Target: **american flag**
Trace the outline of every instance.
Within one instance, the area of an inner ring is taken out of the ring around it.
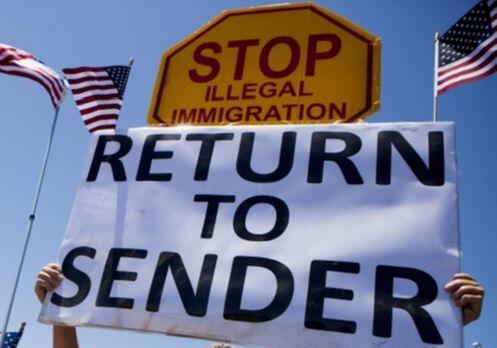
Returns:
[[[22,332],[7,332],[6,335],[3,346],[2,348],[16,348],[21,338],[22,334]]]
[[[28,78],[37,82],[45,88],[49,94],[53,105],[57,109],[62,102],[65,94],[66,88],[64,81],[57,73],[27,52],[5,44],[0,44],[0,72],[12,75]]]
[[[20,330],[17,332],[7,332],[3,341],[3,344],[1,348],[16,348],[23,334],[24,330],[26,324],[22,322]]]
[[[439,48],[438,52],[439,62],[437,72],[437,96],[462,84],[481,79],[497,71],[497,0],[482,0],[477,4],[456,23],[444,34],[439,38]]]
[[[69,68],[63,69],[69,85],[75,99],[83,120],[90,133],[92,133],[100,130],[115,129],[122,103],[123,97],[130,71],[130,66],[109,66],[107,67],[85,67]]]

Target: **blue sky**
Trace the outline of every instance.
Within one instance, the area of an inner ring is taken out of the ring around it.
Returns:
[[[161,53],[188,35],[224,9],[271,4],[267,1],[157,1],[52,1],[30,1],[18,0],[4,2],[0,14],[0,41],[29,51],[58,71],[65,67],[84,65],[126,64],[131,55],[135,59],[119,124],[120,128],[144,126]],[[497,186],[494,181],[497,176],[497,75],[452,90],[440,98],[440,119],[456,121],[460,203],[460,226],[462,239],[463,269],[477,277],[487,290],[484,312],[480,320],[465,329],[465,348],[476,339],[489,348],[497,341],[497,279],[493,268],[497,263]],[[464,0],[412,1],[377,0],[327,1],[317,3],[349,19],[382,38],[382,63],[381,110],[369,118],[369,122],[427,121],[431,119],[433,72],[433,36],[436,31],[443,32],[477,2]],[[2,131],[0,141],[0,320],[4,316],[16,267],[53,111],[45,91],[32,81],[0,74],[0,108]],[[46,263],[54,260],[80,178],[89,138],[70,95],[63,106],[34,230],[9,329],[14,330],[21,321],[28,321],[28,326],[21,347],[49,346],[51,331],[49,327],[35,322],[40,309],[32,290],[36,273]],[[118,344],[123,348],[139,345],[153,347],[206,347],[207,341],[173,338],[161,335],[97,329],[80,329],[81,347],[106,347]]]

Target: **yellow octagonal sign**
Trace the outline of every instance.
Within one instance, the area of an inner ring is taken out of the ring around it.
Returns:
[[[312,3],[300,3],[258,7],[226,11],[186,39],[163,54],[147,120],[150,125],[185,125],[316,123],[351,122],[362,119],[379,109],[380,40],[351,22]]]

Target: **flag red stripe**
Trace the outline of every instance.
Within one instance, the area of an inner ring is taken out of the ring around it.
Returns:
[[[7,46],[0,44],[0,52],[7,52],[11,54],[12,55],[17,54],[22,56],[27,55],[30,57],[28,58],[34,58],[33,55],[25,51],[18,49],[14,47]]]
[[[437,82],[437,85],[441,85],[447,81],[467,74],[470,74],[477,71],[481,69],[485,66],[492,63],[492,61],[496,59],[497,57],[497,51],[494,51],[488,58],[481,62],[476,66],[470,69],[465,70],[461,71],[458,73],[448,76],[444,78],[439,78]]]
[[[0,44],[0,54],[2,58],[0,62],[0,71],[4,72],[11,75],[28,78],[38,83],[48,92],[53,105],[56,109],[62,101],[66,88],[64,81],[57,73],[36,59],[29,53],[8,45]]]
[[[462,80],[459,81],[452,84],[450,84],[445,87],[444,88],[437,91],[437,95],[440,95],[448,91],[461,85],[481,79],[490,75],[496,72],[497,70],[497,66],[494,66],[493,68],[480,75],[474,76],[470,78]]]
[[[74,79],[68,78],[68,82],[71,84],[77,84],[85,82],[98,81],[111,81],[111,79],[107,76],[97,76],[99,77],[91,76],[81,77],[83,78]]]
[[[66,84],[64,80],[60,79],[61,80],[56,80],[58,86],[59,86],[61,93],[65,94],[66,88]]]
[[[84,120],[85,125],[88,125],[95,122],[105,120],[116,120],[118,119],[118,115],[114,114],[105,114],[107,115],[102,115],[91,118],[87,120]]]
[[[59,85],[58,79],[48,72],[40,68],[32,67],[26,67],[20,64],[16,60],[2,65],[11,67],[25,71],[30,71],[38,74],[42,80],[45,79],[44,81],[48,84],[50,90],[48,92],[54,96],[54,99],[58,101],[61,100],[63,92],[65,91],[65,88],[60,88],[60,83]]]
[[[29,55],[10,54],[3,58],[4,59],[0,60],[0,64],[3,64],[8,63],[13,60],[30,59],[33,57]],[[1,51],[0,54],[2,53]]]
[[[10,55],[15,56],[13,55],[25,56],[29,58],[34,58],[32,55],[26,52],[16,49],[12,47],[0,47],[0,54],[6,53],[7,52],[11,52]]]
[[[105,100],[120,99],[119,95],[117,94],[107,94],[105,95],[92,95],[76,101],[77,105],[80,105],[88,103],[88,102]]]
[[[54,77],[50,72],[46,71],[43,70],[44,74],[48,76],[50,76],[51,80],[53,80],[56,85],[61,96],[62,96],[65,94],[66,88],[66,84],[64,83],[64,79],[57,76],[58,77]]]
[[[117,104],[109,104],[107,105],[98,105],[94,107],[89,108],[82,110],[80,109],[81,116],[82,115],[86,115],[95,111],[101,110],[114,109],[120,109],[121,105]]]
[[[438,73],[438,76],[442,77],[443,76],[454,70],[458,69],[465,65],[471,64],[472,63],[480,58],[494,46],[497,45],[497,37],[490,42],[485,45],[477,54],[470,59],[466,61],[457,64],[453,66],[449,69],[442,71]]]
[[[75,95],[86,92],[91,91],[105,90],[116,89],[115,86],[111,86],[110,85],[106,86],[88,86],[76,89],[71,89],[74,95]]]
[[[40,68],[26,67],[20,64],[16,64],[15,60],[33,59],[31,60],[36,61],[41,64],[30,54],[26,52],[17,49],[13,47],[4,47],[0,49],[0,54],[7,53],[7,55],[4,59],[0,60],[0,65],[8,65],[17,66],[21,69],[35,70],[51,81],[51,84],[58,93],[57,99],[59,99],[61,94],[66,90],[64,85],[60,83],[58,76],[54,77],[51,73]],[[53,85],[56,84],[56,86]]]
[[[26,71],[12,71],[2,70],[0,66],[0,71],[4,73],[16,76],[23,77],[33,80],[39,83],[45,88],[49,95],[53,105],[55,106],[56,108],[57,104],[52,94],[48,85],[46,85],[45,81],[40,78],[37,76]]]
[[[60,100],[62,97],[62,92],[59,88],[59,85],[52,76],[42,69],[36,68],[32,70],[34,70],[46,78],[49,82],[53,89],[53,93],[55,94],[57,100]]]
[[[88,71],[95,72],[99,72],[106,71],[106,69],[102,67],[78,67],[74,68],[66,68],[62,70],[65,74],[74,74],[88,72]]]
[[[57,100],[60,100],[62,96],[62,91],[58,88],[60,87],[58,83],[53,79],[52,75],[50,75],[45,71],[41,69],[37,68],[30,69],[35,71],[47,79],[49,83],[52,88]]]
[[[89,129],[90,133],[93,133],[100,130],[111,129],[115,129],[116,127],[116,125],[102,125],[91,129]]]

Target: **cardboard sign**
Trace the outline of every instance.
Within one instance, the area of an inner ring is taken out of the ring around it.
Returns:
[[[65,279],[59,289],[46,300],[40,317],[41,321],[54,324],[113,327],[276,347],[431,347],[438,344],[450,347],[460,347],[460,314],[442,287],[458,270],[457,199],[453,123],[403,123],[323,126],[140,128],[93,138],[89,158],[60,250],[60,259]]]
[[[164,53],[159,70],[147,120],[150,125],[173,125],[184,124],[197,125],[331,123],[357,121],[379,109],[380,40],[351,22],[313,3],[300,3],[240,9],[224,12],[192,35]]]

